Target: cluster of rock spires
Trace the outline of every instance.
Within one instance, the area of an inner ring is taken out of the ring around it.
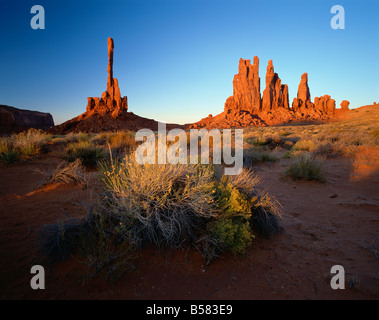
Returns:
[[[46,130],[54,125],[53,116],[49,113],[45,113],[36,111],[24,110],[4,105],[0,105],[0,133],[6,133],[19,132],[27,130],[31,128]]]
[[[229,97],[225,103],[224,112],[214,117],[211,115],[190,126],[190,128],[198,128],[205,127],[210,128],[221,127],[225,128],[230,127],[259,126],[274,125],[297,121],[330,120],[338,113],[344,112],[348,110],[349,102],[345,99],[341,104],[341,109],[336,109],[335,102],[328,94],[321,97],[316,97],[314,103],[312,102],[308,83],[308,74],[304,73],[299,84],[297,98],[294,98],[291,108],[289,102],[288,85],[282,84],[278,74],[274,72],[272,60],[268,62],[266,77],[266,85],[261,98],[259,70],[259,59],[255,55],[252,65],[250,60],[240,59],[238,73],[234,76],[233,83],[233,96]]]

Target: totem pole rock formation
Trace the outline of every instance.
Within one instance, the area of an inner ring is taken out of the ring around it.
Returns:
[[[66,134],[70,132],[86,132],[90,133],[121,130],[136,131],[146,128],[154,131],[158,130],[158,122],[153,119],[144,118],[132,112],[128,111],[128,104],[126,96],[122,97],[117,79],[113,77],[113,61],[114,43],[112,38],[108,38],[108,47],[107,90],[102,93],[101,97],[88,97],[88,102],[86,112],[59,125],[52,127],[48,131],[53,134]],[[183,125],[165,123],[168,130],[176,128],[183,128]]]
[[[88,97],[87,110],[86,108],[87,113],[99,113],[101,116],[107,113],[111,113],[112,117],[116,118],[124,111],[128,111],[127,96],[121,97],[120,91],[117,78],[113,78],[113,57],[114,43],[112,38],[108,38],[108,67],[107,90],[101,94],[101,98],[95,97]]]

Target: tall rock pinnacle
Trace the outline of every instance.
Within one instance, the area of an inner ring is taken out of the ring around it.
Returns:
[[[128,107],[127,102],[127,97],[121,97],[120,89],[116,78],[113,78],[113,58],[114,42],[112,38],[108,38],[108,67],[107,90],[103,92],[100,99],[91,97],[87,98],[88,100],[87,108],[87,112],[94,113],[98,113],[101,115],[110,112],[114,118],[117,118],[123,111],[127,111]]]
[[[310,91],[308,85],[308,75],[309,74],[306,73],[302,74],[300,84],[299,84],[297,97],[298,99],[303,101],[303,103],[304,103],[311,100]]]
[[[288,108],[288,85],[281,85],[281,80],[278,75],[274,70],[272,60],[269,60],[267,68],[266,79],[266,87],[263,93],[262,102],[262,111],[267,111],[274,110],[280,107]]]
[[[113,39],[109,37],[108,40],[108,74],[107,89],[113,86],[113,54],[114,44]]]
[[[260,86],[259,69],[259,60],[256,55],[253,60],[253,66],[250,62],[250,60],[245,60],[241,58],[239,62],[238,74],[235,75],[233,81],[233,96],[228,98],[225,104],[225,110],[235,109],[236,110],[247,111],[251,113],[255,113],[259,112],[261,104]]]
[[[296,97],[295,99],[294,97],[292,106],[295,111],[301,111],[299,110],[306,108],[304,109],[314,108],[314,104],[311,102],[311,98],[310,91],[308,85],[308,75],[309,74],[306,73],[302,74],[300,83],[298,87],[297,99]]]

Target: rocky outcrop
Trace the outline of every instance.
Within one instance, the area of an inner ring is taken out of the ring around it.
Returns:
[[[233,95],[226,100],[223,112],[217,116],[205,118],[190,126],[190,128],[221,128],[274,125],[297,121],[323,121],[332,119],[336,116],[335,100],[328,95],[315,98],[315,104],[311,100],[311,95],[308,83],[308,73],[302,74],[300,83],[298,87],[297,97],[293,99],[292,107],[290,107],[289,100],[289,89],[286,84],[282,84],[278,74],[274,72],[274,67],[271,59],[268,63],[266,77],[266,86],[263,92],[262,99],[260,97],[259,58],[254,56],[254,62],[252,66],[249,60],[240,59],[238,73],[234,76],[233,83]]]
[[[314,107],[314,108],[322,113],[330,115],[334,115],[335,114],[336,104],[334,99],[333,98],[332,100],[330,95],[323,95],[325,96],[317,97],[315,98]]]
[[[101,98],[95,97],[88,97],[87,100],[87,110],[86,108],[87,115],[97,113],[103,116],[109,112],[114,119],[118,118],[122,113],[128,110],[127,96],[121,97],[120,89],[116,78],[113,78],[113,60],[114,42],[112,38],[108,38],[108,67],[107,90],[102,93]]]
[[[288,85],[281,85],[281,80],[278,75],[274,70],[272,60],[269,60],[267,68],[266,79],[266,87],[263,93],[262,102],[262,107],[261,111],[270,111],[286,107],[288,110]]]
[[[251,64],[249,60],[240,59],[239,64],[238,74],[235,75],[233,81],[233,95],[227,99],[224,107],[224,111],[233,110],[248,111],[246,112],[252,113],[259,112],[261,105],[260,87],[259,68],[259,59],[255,56],[253,60],[253,64]]]
[[[313,103],[311,101],[311,96],[308,84],[308,75],[309,74],[306,73],[302,74],[300,83],[298,87],[298,89],[297,98],[294,98],[293,101],[292,107],[294,111],[304,112],[305,109],[313,109],[314,107]]]
[[[0,133],[4,133],[19,132],[32,128],[45,130],[55,125],[51,113],[46,113],[35,111],[25,110],[3,105],[0,105]]]
[[[350,102],[346,100],[343,100],[340,105],[341,107],[341,111],[345,112],[350,110],[349,109]]]

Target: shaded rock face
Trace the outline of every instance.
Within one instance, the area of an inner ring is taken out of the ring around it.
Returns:
[[[311,100],[311,95],[308,83],[308,73],[302,74],[298,88],[297,97],[293,99],[292,107],[290,107],[289,98],[289,90],[288,85],[282,84],[278,74],[274,72],[274,67],[271,59],[268,63],[265,81],[266,86],[261,97],[260,92],[259,63],[258,57],[254,57],[254,62],[252,66],[249,60],[240,59],[238,73],[234,76],[233,83],[233,95],[226,100],[223,112],[217,116],[205,118],[194,124],[190,125],[190,128],[223,128],[253,126],[258,126],[275,125],[297,121],[319,121],[330,120],[336,115],[335,100],[327,95],[315,98],[315,104]]]
[[[88,97],[86,113],[91,114],[97,113],[103,116],[107,113],[110,113],[113,118],[119,117],[122,112],[126,112],[128,109],[127,96],[121,97],[120,89],[116,78],[113,78],[113,60],[114,42],[112,38],[108,38],[108,67],[107,90],[101,94],[101,98],[93,97]]]
[[[49,113],[45,113],[36,111],[24,110],[4,105],[0,105],[0,132],[6,133],[23,131],[32,128],[46,130],[54,125],[53,116]]]
[[[267,68],[266,79],[266,87],[263,93],[262,102],[262,111],[270,111],[275,110],[279,108],[289,108],[288,95],[288,85],[281,85],[281,80],[278,75],[274,70],[272,60],[269,60]]]

